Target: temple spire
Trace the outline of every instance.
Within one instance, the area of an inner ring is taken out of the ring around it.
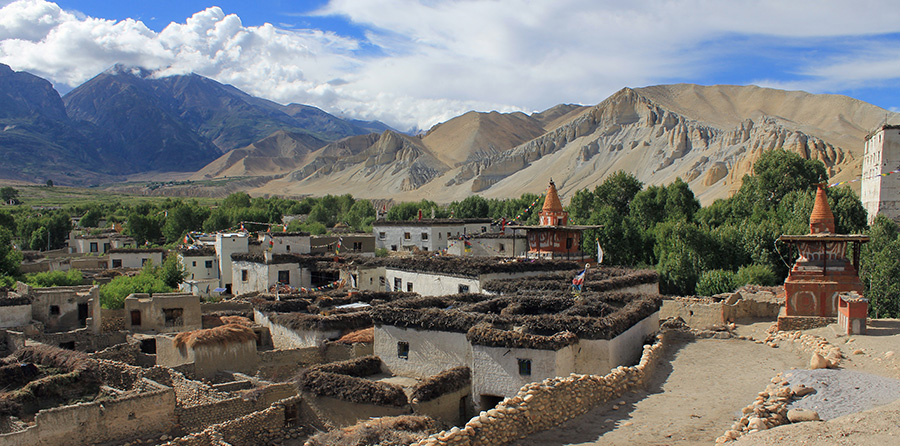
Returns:
[[[559,198],[558,193],[556,187],[554,183],[551,178],[549,185],[548,191],[542,209],[543,212],[563,212],[563,207]]]
[[[824,186],[820,184],[817,190],[814,207],[810,217],[810,234],[829,233],[833,234],[836,232],[835,225],[835,219],[828,203]]]

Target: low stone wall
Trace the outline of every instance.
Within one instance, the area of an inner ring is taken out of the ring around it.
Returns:
[[[774,292],[767,289],[763,290],[758,290],[753,287],[745,287],[733,293],[717,295],[712,297],[675,297],[663,300],[660,312],[660,319],[666,319],[679,317],[683,319],[688,326],[697,329],[708,329],[722,326],[741,319],[756,318],[776,319],[782,306]]]
[[[101,331],[102,333],[125,330],[125,317],[126,313],[124,309],[101,309]]]
[[[389,406],[370,404],[364,404],[331,397],[318,396],[308,392],[302,392],[304,403],[309,404],[311,411],[321,419],[317,422],[327,426],[342,427],[351,426],[359,421],[375,417],[395,416],[413,413],[412,409],[408,404],[401,406]]]
[[[515,397],[505,399],[494,408],[476,415],[462,428],[457,427],[431,436],[418,442],[416,446],[455,445],[496,445],[505,444],[533,433],[550,429],[587,412],[602,403],[619,397],[628,390],[645,385],[662,353],[666,333],[658,334],[653,344],[644,346],[640,362],[634,366],[619,366],[605,376],[573,374],[567,377],[548,378],[541,382],[531,383],[521,388]]]
[[[290,382],[263,387],[252,393],[252,397],[236,397],[189,407],[175,407],[175,413],[179,425],[188,432],[196,432],[209,426],[246,415],[263,409],[269,406],[274,402],[298,395],[296,389]]]
[[[18,432],[0,435],[0,444],[28,445],[32,446],[79,445],[88,445],[111,442],[119,442],[142,436],[168,432],[174,425],[174,417],[175,397],[172,389],[144,380],[144,392],[112,400],[78,404],[39,411],[35,417],[35,424]]]
[[[422,402],[414,399],[411,404],[414,414],[427,416],[439,421],[453,425],[457,425],[467,421],[464,419],[460,419],[460,401],[465,400],[466,407],[464,411],[471,415],[472,411],[471,395],[471,386],[468,385],[458,390],[441,395],[431,400]]]
[[[161,446],[248,446],[271,443],[284,438],[284,430],[287,426],[286,408],[296,407],[300,402],[300,396],[282,399],[263,410],[251,413],[232,420],[210,426],[202,431],[169,441]]]
[[[248,302],[232,302],[207,302],[201,303],[200,308],[202,314],[217,312],[223,312],[227,311],[234,312],[244,312],[248,313],[253,311],[252,305]]]

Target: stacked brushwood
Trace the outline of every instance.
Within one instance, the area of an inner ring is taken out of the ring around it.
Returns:
[[[567,291],[571,288],[572,280],[578,270],[549,272],[538,276],[510,279],[496,279],[488,281],[483,285],[484,289],[495,293],[506,294],[516,293],[526,290],[531,292],[562,291]],[[658,273],[653,270],[637,270],[619,267],[604,267],[597,269],[591,269],[586,275],[583,289],[595,292],[603,292],[633,286],[658,282]]]
[[[26,296],[20,296],[16,295],[14,296],[10,296],[6,293],[0,293],[4,297],[0,297],[0,307],[11,306],[16,306],[27,305],[31,304],[31,299]]]
[[[2,361],[6,366],[23,366],[22,378],[17,378],[15,372],[8,372],[9,384],[18,379],[20,383],[17,389],[0,394],[0,416],[16,416],[21,417],[26,414],[32,414],[41,409],[50,407],[74,399],[96,394],[101,385],[98,362],[84,353],[43,345],[23,347]],[[35,372],[35,368],[44,367],[45,377]]]
[[[576,298],[570,295],[535,296],[527,295],[509,296],[461,295],[412,299],[374,307],[370,314],[376,326],[385,325],[426,330],[470,333],[469,340],[478,345],[555,349],[570,345],[579,338],[594,339],[611,339],[626,331],[636,323],[659,310],[661,299],[659,295],[626,293],[599,293]]]
[[[177,348],[188,347],[193,348],[203,345],[223,345],[233,343],[241,343],[256,340],[256,335],[253,330],[249,327],[249,320],[248,323],[231,323],[212,328],[178,333],[174,339],[174,346]]]
[[[306,446],[367,446],[371,445],[390,446],[407,446],[439,431],[439,423],[429,417],[405,415],[396,417],[382,417],[370,420],[363,420],[352,426],[346,428],[320,433],[312,437],[306,442]]]
[[[476,277],[483,274],[532,272],[539,271],[573,271],[582,266],[578,262],[561,260],[521,261],[499,261],[495,259],[482,258],[433,257],[419,258],[386,257],[388,258],[361,258],[354,261],[357,266],[383,267],[415,272],[432,273],[469,277]]]
[[[346,332],[372,326],[372,320],[368,310],[349,313],[341,313],[326,315],[303,313],[270,313],[266,316],[274,323],[295,330],[307,330],[328,331],[337,330]]]
[[[412,402],[427,402],[449,393],[455,392],[471,385],[471,370],[467,367],[456,367],[427,378],[419,383],[414,389],[411,395]]]
[[[401,407],[408,404],[407,398],[402,388],[396,385],[364,379],[365,377],[381,373],[381,359],[372,355],[360,358],[317,366],[300,373],[296,379],[298,385],[300,389],[318,396],[329,397],[361,404],[369,404]]]

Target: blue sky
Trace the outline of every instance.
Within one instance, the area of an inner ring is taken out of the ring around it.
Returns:
[[[817,93],[843,94],[895,111],[900,103],[900,13],[891,1],[777,0],[646,0],[638,2],[615,0],[355,0],[215,2],[193,0],[144,2],[83,0],[0,0],[0,63],[47,78],[63,93],[117,63],[144,66],[162,75],[195,72],[281,103],[297,102],[317,106],[335,114],[362,119],[379,119],[401,129],[424,128],[470,110],[539,111],[560,103],[596,104],[623,87],[676,83],[756,85]]]

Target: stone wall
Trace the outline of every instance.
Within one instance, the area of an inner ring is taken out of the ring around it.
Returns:
[[[263,387],[243,397],[234,397],[226,399],[188,407],[179,407],[174,410],[180,426],[189,432],[199,431],[209,426],[229,420],[235,419],[270,406],[274,402],[289,398],[297,395],[297,391],[292,383],[282,383]]]
[[[663,300],[660,312],[660,319],[681,317],[688,326],[697,329],[709,329],[715,327],[721,327],[728,323],[747,318],[762,318],[775,320],[783,304],[772,290],[748,286],[733,293],[722,294],[711,297],[677,297]]]
[[[112,400],[88,403],[83,403],[39,411],[35,418],[35,424],[22,431],[0,435],[0,444],[9,444],[37,446],[74,445],[88,445],[111,442],[119,442],[137,437],[168,432],[174,427],[174,417],[175,397],[172,389],[148,381],[144,388],[153,390]]]
[[[652,345],[645,345],[639,363],[634,366],[619,366],[605,376],[575,374],[565,377],[548,378],[541,382],[531,383],[521,388],[515,397],[504,400],[495,407],[474,417],[462,428],[457,427],[431,436],[418,442],[416,446],[455,445],[490,445],[505,444],[533,433],[550,429],[587,412],[602,403],[619,397],[628,390],[645,385],[662,353],[666,334],[660,333]]]
[[[282,438],[282,432],[288,424],[286,413],[286,408],[296,407],[300,402],[300,396],[294,396],[277,402],[265,409],[248,414],[235,419],[210,426],[202,431],[169,441],[161,446],[207,446],[214,445],[249,446],[261,444],[268,444],[273,441]]]
[[[105,333],[108,332],[124,330],[125,328],[125,309],[101,309],[101,331]]]

